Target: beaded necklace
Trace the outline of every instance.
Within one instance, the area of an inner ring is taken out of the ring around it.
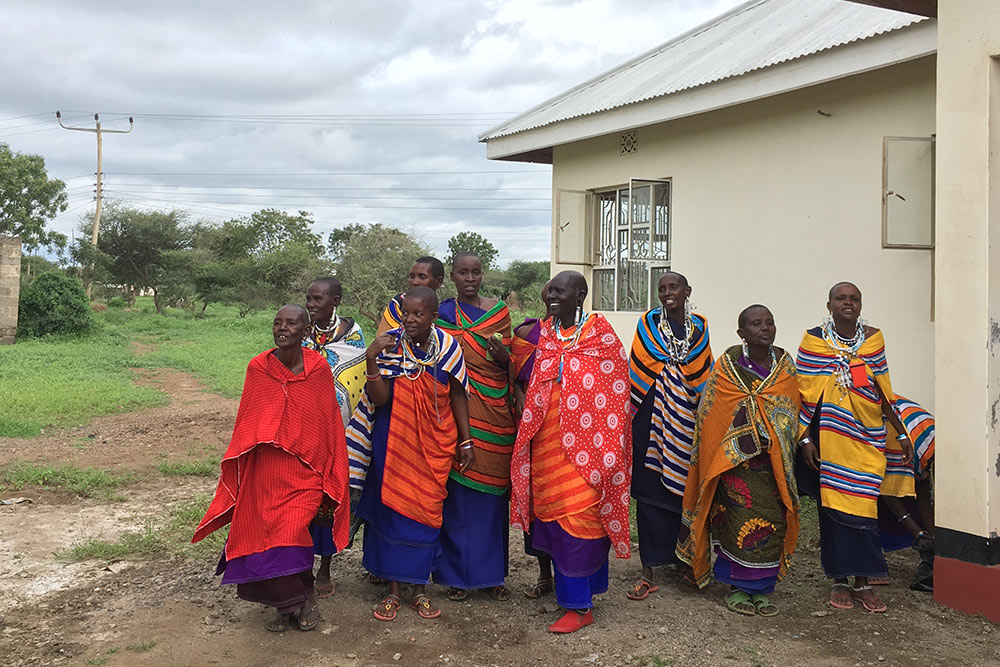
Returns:
[[[693,321],[690,308],[690,301],[686,299],[684,305],[684,334],[683,339],[676,338],[669,323],[665,307],[660,307],[660,314],[659,329],[667,345],[667,355],[677,364],[683,363],[687,358],[690,351],[690,344],[693,332]]]
[[[323,345],[334,337],[341,324],[341,320],[334,309],[329,324],[326,328],[321,327],[315,322],[311,323],[315,338],[318,344]],[[330,336],[332,333],[334,336]]]
[[[854,336],[849,339],[844,338],[837,332],[833,320],[829,321],[822,329],[823,339],[837,356],[836,367],[834,373],[837,385],[846,393],[852,385],[850,370],[850,361],[857,356],[858,351],[865,340],[864,323],[859,319],[857,323],[857,328]]]
[[[402,364],[403,374],[407,379],[414,381],[420,377],[426,368],[436,366],[438,362],[439,351],[433,324],[427,339],[427,347],[424,351],[426,358],[422,360],[416,356],[415,343],[407,334],[403,333],[400,340],[403,359]]]
[[[581,335],[583,328],[583,324],[586,318],[584,312],[581,307],[580,312],[580,317],[575,326],[573,334],[565,337],[561,332],[561,324],[559,319],[554,317],[552,323],[554,333],[557,339],[563,343],[569,342],[569,345],[563,345],[563,351],[560,355],[559,367],[558,371],[557,382],[562,380],[565,352],[575,347]]]

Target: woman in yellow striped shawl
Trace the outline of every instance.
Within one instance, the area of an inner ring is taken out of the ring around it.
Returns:
[[[706,317],[690,311],[691,288],[685,276],[670,271],[658,281],[658,294],[661,306],[646,312],[639,320],[630,355],[630,414],[632,418],[632,475],[631,494],[636,500],[636,518],[642,576],[626,594],[629,599],[640,601],[659,588],[653,582],[653,567],[677,563],[675,552],[681,521],[682,504],[692,448],[697,404],[713,363]]]
[[[896,409],[882,333],[860,321],[862,298],[858,287],[845,281],[831,287],[827,307],[832,318],[827,324],[805,331],[796,360],[801,396],[799,444],[804,467],[798,469],[800,491],[818,498],[820,521],[821,558],[825,574],[834,580],[829,603],[840,610],[853,608],[856,600],[870,612],[885,612],[887,607],[870,588],[867,578],[888,576],[877,528],[877,496],[914,496],[912,477],[886,475],[887,459],[910,462],[914,450]],[[887,423],[900,435],[893,439],[888,437]],[[853,590],[848,582],[854,576]]]

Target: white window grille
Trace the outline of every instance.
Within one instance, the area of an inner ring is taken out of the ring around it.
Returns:
[[[656,298],[656,284],[661,276],[669,270],[671,214],[671,181],[632,179],[628,186],[595,192],[593,197],[594,207],[594,237],[595,259],[593,274],[593,306],[595,310],[618,311],[642,311],[651,307]]]

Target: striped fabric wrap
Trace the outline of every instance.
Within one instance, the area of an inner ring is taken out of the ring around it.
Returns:
[[[515,328],[511,342],[510,353],[509,376],[511,384],[524,374],[529,377],[537,347],[537,337],[540,326],[540,320],[533,318],[527,318],[522,324]],[[529,327],[526,337],[519,336],[517,331],[525,326]],[[532,332],[534,332],[534,340],[531,340]]]
[[[465,473],[460,472],[457,461],[450,474],[453,480],[478,491],[499,495],[506,493],[510,483],[510,461],[516,434],[516,428],[512,412],[508,371],[488,357],[488,341],[496,334],[501,334],[503,345],[509,349],[511,344],[511,321],[508,308],[502,301],[473,319],[456,299],[446,299],[439,308],[438,327],[452,335],[460,343],[468,372],[470,434],[475,446],[475,464]],[[455,321],[449,320],[451,314]]]
[[[868,335],[857,352],[847,361],[864,363],[869,386],[841,388],[836,381],[836,371],[841,362],[840,353],[825,342],[820,326],[805,332],[799,348],[796,363],[802,402],[799,418],[799,438],[804,437],[817,414],[820,458],[820,493],[823,506],[860,517],[877,518],[877,497],[881,494],[899,496],[914,496],[912,477],[899,476],[886,477],[887,458],[902,457],[897,441],[888,437],[887,422],[882,414],[881,395],[896,397],[892,390],[882,332],[878,331]]]
[[[541,426],[532,441],[531,464],[531,485],[534,516],[542,521],[557,522],[568,534],[581,539],[600,539],[606,535],[599,514],[601,494],[582,477],[562,447],[559,406],[561,389],[558,383],[553,383],[549,399],[549,405]]]
[[[915,454],[911,465],[903,463],[900,456],[898,461],[889,460],[887,467],[887,475],[894,474],[908,476],[918,475],[922,477],[927,475],[934,455],[935,418],[920,405],[912,400],[896,394],[896,407],[902,422],[913,445]],[[889,425],[891,436],[897,435],[894,429]]]
[[[346,434],[351,488],[362,490],[371,460],[372,444],[372,430],[374,422],[375,407],[368,394],[367,385],[346,429]],[[466,369],[461,349],[457,341],[447,333],[436,327],[431,332],[437,337],[438,349],[442,351],[439,361],[433,371],[433,376],[437,383],[427,385],[427,394],[422,400],[433,402],[435,394],[448,398],[449,378],[453,377],[468,388]],[[390,379],[402,378],[403,373],[403,358],[399,341],[402,334],[402,329],[394,329],[387,332],[397,337],[397,343],[394,348],[383,351],[377,359],[377,365],[383,378]],[[430,368],[422,376],[431,376]],[[422,356],[421,350],[416,350],[417,357]],[[450,415],[450,403],[448,409]]]
[[[386,307],[377,328],[377,335],[402,327],[402,303],[404,295],[401,293],[393,298]]]
[[[646,312],[639,321],[630,356],[630,372],[631,394],[630,413],[633,417],[651,388],[655,393],[650,427],[650,437],[644,463],[645,467],[658,473],[665,488],[676,495],[683,496],[693,445],[696,412],[699,399],[713,365],[707,320],[703,315],[692,313],[693,328],[688,356],[683,363],[674,362],[667,352],[668,346],[660,329],[661,310],[657,308]]]

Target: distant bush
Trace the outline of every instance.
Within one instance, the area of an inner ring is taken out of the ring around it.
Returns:
[[[51,334],[81,334],[89,332],[93,328],[94,322],[86,295],[80,283],[75,279],[58,272],[48,272],[37,277],[20,296],[18,320],[18,337],[38,337]]]
[[[107,304],[108,308],[115,309],[124,309],[128,305],[126,301],[123,297],[119,296],[115,296],[109,300]]]

